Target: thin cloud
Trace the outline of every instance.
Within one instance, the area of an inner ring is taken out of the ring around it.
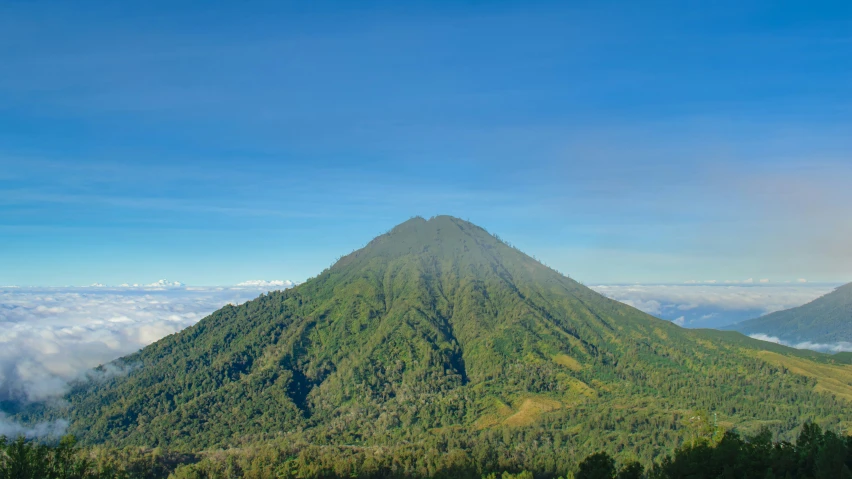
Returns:
[[[64,435],[69,423],[63,419],[40,423],[30,426],[24,426],[7,418],[5,414],[0,411],[0,437],[14,438],[22,436],[28,438],[57,437]]]

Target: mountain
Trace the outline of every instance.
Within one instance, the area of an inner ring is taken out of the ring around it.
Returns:
[[[766,425],[786,438],[805,419],[836,427],[852,407],[852,368],[847,357],[833,357],[753,340],[733,331],[686,330],[601,295],[533,259],[479,227],[454,217],[413,218],[340,260],[321,274],[289,290],[270,292],[240,306],[226,306],[195,325],[100,369],[95,379],[77,384],[59,404],[30,408],[15,415],[20,420],[69,419],[71,431],[85,442],[199,450],[273,440],[344,447],[422,447],[422,452],[462,450],[482,461],[537,461],[549,464],[603,449],[644,458],[652,458],[686,438],[701,410],[714,412],[720,424],[751,432]]]
[[[760,334],[776,337],[789,344],[813,343],[827,345],[834,345],[845,342],[852,349],[852,283],[848,283],[807,304],[794,308],[776,312],[738,323],[727,328],[749,335]]]

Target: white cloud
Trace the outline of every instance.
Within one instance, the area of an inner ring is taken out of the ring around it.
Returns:
[[[681,316],[672,321],[675,324],[682,327],[685,323],[685,317],[683,316]]]
[[[155,288],[25,288],[0,290],[0,400],[39,401],[63,394],[69,381],[82,377],[92,368],[133,352],[167,335],[184,329],[226,304],[240,304],[271,289],[280,289],[293,283],[285,282],[275,288],[258,286],[233,288],[184,288],[161,286],[174,283],[164,281]]]
[[[162,279],[156,282],[145,285],[146,287],[151,288],[177,288],[185,286],[184,284],[178,281],[170,281]]]
[[[661,305],[658,301],[654,300],[647,300],[637,299],[626,298],[618,300],[628,305],[652,315],[658,315],[662,312]]]
[[[770,342],[778,344],[782,344],[782,341],[777,337],[767,335],[765,334],[760,333],[756,334],[750,335],[751,338],[763,341]]]
[[[726,310],[756,310],[767,313],[802,305],[834,290],[834,285],[783,286],[779,285],[748,285],[729,286],[721,285],[689,285],[675,284],[673,285],[604,285],[590,286],[596,291],[612,299],[623,302],[651,314],[658,314],[662,307],[671,307],[683,311],[704,307],[711,307]]]
[[[763,284],[770,283],[770,280],[768,279],[760,279],[759,282]]]
[[[797,343],[791,343],[784,341],[777,337],[759,333],[757,334],[749,335],[754,339],[775,343],[799,349],[806,349],[829,353],[848,352],[852,352],[852,343],[848,342],[826,343],[816,343],[808,341]]]
[[[801,283],[807,283],[807,280],[802,278],[800,278],[796,280],[798,281],[796,282]]]
[[[61,437],[65,432],[68,426],[68,422],[63,419],[47,422],[40,423],[32,426],[24,426],[8,419],[4,413],[0,412],[0,437],[5,436],[9,438],[13,438],[23,436],[27,438],[48,437]]]
[[[265,280],[249,280],[237,284],[236,287],[285,287],[283,288],[291,287],[295,284],[292,281],[286,280],[273,280],[269,281]]]

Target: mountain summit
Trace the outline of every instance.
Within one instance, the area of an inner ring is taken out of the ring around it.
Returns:
[[[232,444],[283,435],[319,444],[375,445],[415,443],[437,435],[482,436],[498,441],[506,434],[536,431],[536,443],[552,448],[574,437],[584,438],[570,446],[578,451],[628,448],[643,457],[653,457],[656,444],[674,444],[687,433],[686,421],[693,410],[714,410],[722,423],[747,429],[768,425],[785,434],[806,418],[836,425],[850,405],[852,368],[830,357],[751,340],[737,333],[686,330],[609,299],[556,272],[471,223],[447,215],[430,219],[414,218],[392,229],[306,282],[288,290],[269,293],[240,306],[227,306],[182,332],[167,337],[113,364],[127,373],[75,386],[63,407],[20,416],[26,418],[69,417],[72,431],[86,442],[199,448]]]

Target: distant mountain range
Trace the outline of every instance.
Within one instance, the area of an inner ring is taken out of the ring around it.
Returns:
[[[453,217],[413,218],[345,257],[316,277],[288,290],[271,292],[239,306],[226,306],[194,325],[100,369],[94,380],[77,384],[60,403],[20,408],[14,418],[30,422],[62,418],[70,420],[70,430],[87,443],[105,443],[115,446],[162,446],[191,450],[233,446],[279,438],[293,444],[404,448],[418,458],[439,451],[459,451],[483,463],[511,460],[543,470],[601,449],[650,460],[694,433],[695,422],[712,411],[719,424],[751,432],[767,426],[785,438],[806,419],[837,428],[852,408],[852,367],[848,356],[829,356],[754,340],[735,332],[684,329],[603,296],[531,258],[480,227]],[[318,448],[310,454],[338,454],[335,449]]]
[[[832,292],[802,306],[765,315],[729,326],[725,329],[735,330],[748,335],[765,335],[793,345],[808,343],[828,346],[846,343],[852,349],[852,282],[837,288]]]

